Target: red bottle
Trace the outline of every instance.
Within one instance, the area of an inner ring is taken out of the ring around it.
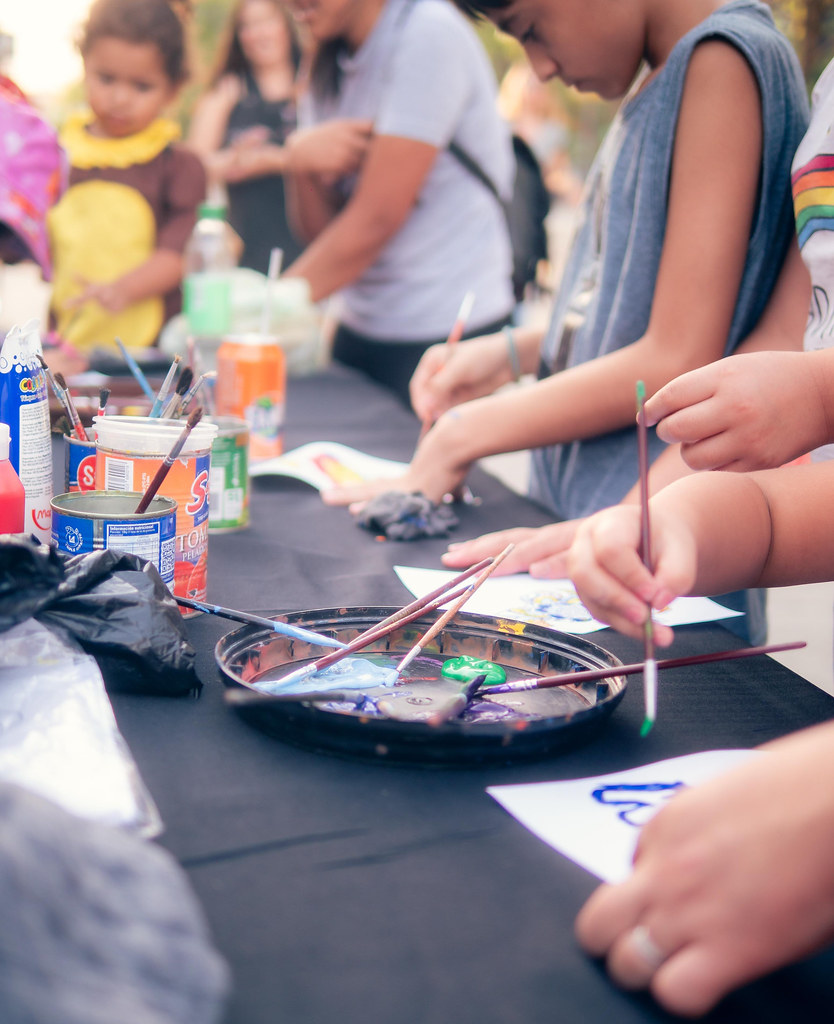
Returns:
[[[8,425],[0,422],[0,533],[22,533],[24,528],[25,502],[25,494],[23,485],[9,460],[10,430]]]

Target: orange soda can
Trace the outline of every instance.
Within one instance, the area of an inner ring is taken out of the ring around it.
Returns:
[[[249,428],[249,463],[265,460],[281,454],[283,450],[283,431],[286,385],[286,368],[284,352],[275,336],[252,333],[226,336],[217,351],[217,377],[215,393],[218,414],[245,419]]]

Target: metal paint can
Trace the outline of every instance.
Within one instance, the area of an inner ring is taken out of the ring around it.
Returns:
[[[233,532],[249,526],[249,491],[248,458],[249,428],[245,419],[229,416],[216,416],[203,421],[217,425],[218,433],[212,444],[209,486],[209,533]]]
[[[64,486],[65,492],[88,492],[95,489],[95,474],[96,446],[94,432],[88,428],[87,433],[90,439],[86,441],[81,440],[73,435],[64,435],[65,454],[64,467]]]
[[[206,598],[210,457],[212,442],[217,433],[216,425],[200,422],[193,430],[160,487],[160,494],[174,499],[177,505],[176,541],[173,592],[178,595],[203,602]],[[96,484],[98,489],[108,491],[145,491],[185,426],[181,420],[107,415],[94,418],[97,431]]]
[[[172,588],[174,577],[177,503],[170,498],[158,496],[152,499],[147,511],[137,515],[134,511],[142,496],[142,492],[113,492],[99,491],[64,493],[52,499],[52,540],[59,550],[72,554],[86,553],[107,548],[112,548],[132,553],[154,564],[166,585]]]

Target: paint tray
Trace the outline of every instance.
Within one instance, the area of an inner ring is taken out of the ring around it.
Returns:
[[[503,763],[540,758],[593,737],[625,694],[625,675],[569,686],[493,696],[483,693],[458,717],[431,725],[432,710],[461,684],[439,676],[439,667],[446,658],[468,655],[501,664],[510,680],[583,669],[616,667],[622,663],[615,656],[585,639],[527,623],[461,612],[426,647],[396,687],[365,690],[370,699],[395,694],[401,717],[394,719],[368,709],[370,702],[359,708],[349,704],[275,700],[257,688],[260,683],[276,680],[323,654],[322,648],[253,625],[226,634],[215,647],[215,657],[227,687],[227,700],[249,723],[283,740],[318,751],[384,762],[436,765]],[[398,609],[387,607],[342,608],[283,613],[280,619],[347,642]],[[413,621],[360,652],[358,656],[398,662],[438,617],[436,611]]]

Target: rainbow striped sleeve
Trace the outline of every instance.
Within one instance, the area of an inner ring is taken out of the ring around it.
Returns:
[[[807,163],[793,172],[791,180],[797,233],[800,249],[816,231],[834,231],[834,154],[819,154]]]

